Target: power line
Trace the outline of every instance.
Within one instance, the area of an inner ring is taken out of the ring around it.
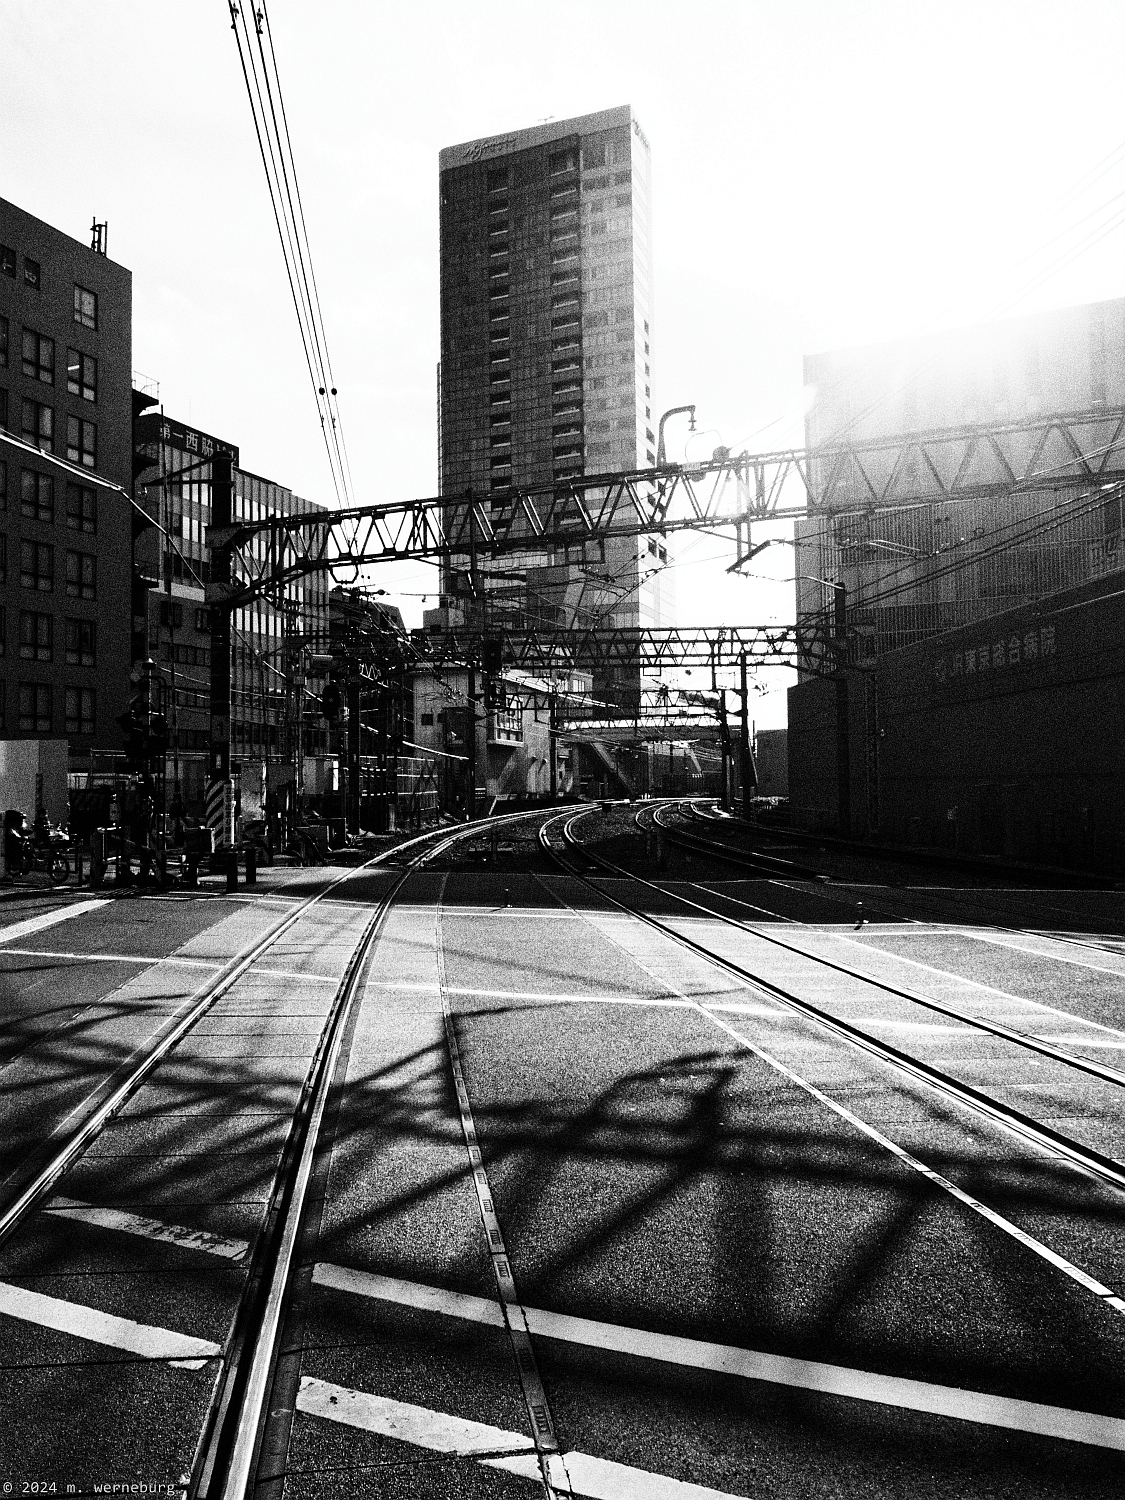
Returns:
[[[258,0],[248,17],[246,7],[231,0],[227,1],[271,205],[279,235],[291,298],[297,320],[338,505],[344,509],[352,503],[352,482],[319,293],[316,284],[311,251],[270,25],[264,0]]]

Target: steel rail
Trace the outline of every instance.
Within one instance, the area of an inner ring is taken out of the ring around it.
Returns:
[[[743,824],[730,820],[729,825],[732,829],[749,828],[764,838],[778,838],[795,837],[806,842],[815,842],[815,837],[798,830]],[[1099,943],[1057,932],[1050,932],[1054,941],[1093,952],[1107,954],[1119,954],[1120,950]],[[892,862],[903,853],[894,849],[854,847],[844,851],[857,857]],[[926,887],[910,887],[909,889],[926,890],[927,900],[939,902],[956,910],[955,899],[944,890]],[[1109,879],[1073,872],[1076,879],[1087,882],[1081,889],[1106,889],[1110,887]],[[988,887],[981,887],[974,892],[978,906],[1003,914],[1006,910],[998,901],[984,899]],[[692,816],[708,823],[715,828],[715,837],[722,838],[719,829],[728,823],[726,819],[701,817],[692,803]],[[883,911],[891,920],[915,923],[923,919],[912,917],[902,917],[881,907],[867,907],[868,912]],[[1024,936],[1028,930],[1003,921],[991,924],[998,930]],[[746,851],[747,859],[773,858],[758,851]],[[1048,908],[1070,916],[1065,908],[1049,901]],[[823,889],[814,893],[826,900],[833,900],[832,896]],[[733,847],[725,844],[724,849]]]
[[[782,875],[825,883],[832,878],[822,872],[793,862],[753,851],[742,852],[725,847],[716,847],[710,840],[692,835],[682,829],[669,826],[660,815],[680,803],[677,802],[653,809],[652,815],[654,824],[673,840],[696,852],[705,853],[745,869],[756,870],[768,875]]]
[[[1007,1040],[1120,1087],[1125,1087],[1125,1072],[1083,1057],[999,1022],[988,1020],[902,986],[897,986],[839,962],[811,953],[753,925],[714,911],[713,916],[721,922],[752,934],[763,941],[808,959],[821,966],[855,979],[885,992]],[[686,901],[703,911],[711,910],[669,891],[678,899]],[[692,847],[706,847],[706,840],[692,840]],[[721,899],[725,899],[720,892],[714,892]]]
[[[358,871],[349,869],[282,918],[244,953],[235,956],[140,1048],[132,1056],[106,1080],[96,1092],[96,1101],[82,1120],[0,1214],[0,1245],[5,1241],[29,1213],[171,1051],[254,964],[315,904]]]
[[[330,1095],[341,1065],[343,1040],[356,1003],[364,991],[366,978],[383,925],[402,886],[415,872],[456,844],[486,829],[545,814],[542,808],[480,820],[421,836],[409,846],[440,840],[432,847],[419,851],[379,900],[353,950],[334,997],[306,1076],[271,1194],[271,1212],[259,1234],[252,1256],[253,1263],[228,1345],[223,1380],[219,1382],[196,1456],[194,1494],[201,1500],[244,1500],[253,1490],[262,1432],[269,1413],[270,1397],[294,1269],[294,1257],[304,1223],[310,1182],[321,1145],[320,1134]],[[386,859],[407,846],[401,845],[381,856]]]
[[[851,1045],[896,1068],[929,1087],[982,1114],[1035,1147],[1121,1191],[1125,1191],[1125,1163],[1076,1142],[1018,1110],[1002,1104],[977,1089],[829,1014],[818,1006],[756,974],[596,885],[587,875],[568,870],[612,904],[767,995]],[[639,876],[590,851],[572,832],[573,822],[593,809],[568,816],[563,828],[564,843],[580,850],[585,858],[608,873],[641,885],[745,932],[749,930],[745,925]],[[566,862],[550,844],[545,823],[540,832],[540,844],[565,870]],[[878,983],[861,975],[866,983]]]

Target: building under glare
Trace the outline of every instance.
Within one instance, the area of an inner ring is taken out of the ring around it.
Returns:
[[[509,504],[513,488],[651,466],[655,460],[652,396],[652,293],[649,143],[629,106],[448,147],[440,154],[441,332],[440,399],[440,480],[443,497],[486,496],[495,514]],[[669,622],[669,598],[659,572],[668,559],[662,540],[617,539],[579,555],[553,551],[516,555],[486,567],[475,597],[468,585],[469,558],[454,557],[444,572],[442,613],[432,612],[430,623],[462,623],[468,615],[503,623],[649,625]],[[595,684],[606,695],[634,698],[640,682],[619,676]]]

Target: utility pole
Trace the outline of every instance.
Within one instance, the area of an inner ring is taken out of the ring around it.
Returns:
[[[846,585],[838,580],[833,586],[833,649],[835,658],[837,785],[839,834],[846,839],[851,833],[851,800],[850,711],[846,645],[847,638]]]
[[[721,804],[724,811],[731,812],[731,738],[726,706],[725,689],[720,689],[718,696],[718,713],[720,725],[722,762],[721,783]]]
[[[231,755],[231,611],[229,600],[231,581],[231,549],[229,544],[211,547],[210,576],[206,594],[210,617],[211,652],[209,782],[206,799],[210,824],[218,809],[222,808],[220,845],[233,844],[233,788],[230,777]],[[215,453],[211,461],[211,524],[213,528],[230,530],[233,517],[233,464],[228,454]]]
[[[740,742],[740,776],[742,799],[743,819],[749,819],[749,804],[756,792],[757,780],[750,740],[748,700],[747,654],[744,648],[740,653],[740,683],[739,692],[741,703]]]
[[[360,830],[361,788],[361,706],[362,684],[356,663],[350,662],[346,684],[346,701],[348,718],[346,742],[347,752],[348,804],[346,822],[350,823],[352,832],[358,834]]]
[[[477,751],[476,742],[477,720],[476,710],[477,696],[477,678],[475,665],[469,664],[467,678],[467,726],[465,747],[467,764],[466,821],[472,821],[475,811],[475,795]]]

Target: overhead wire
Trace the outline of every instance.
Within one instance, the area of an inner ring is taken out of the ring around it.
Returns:
[[[276,57],[265,1],[261,0],[250,10],[255,33],[252,38],[246,5],[226,0],[272,209],[281,245],[290,294],[297,320],[338,506],[347,509],[352,503],[352,481],[323,316],[315,275]]]

